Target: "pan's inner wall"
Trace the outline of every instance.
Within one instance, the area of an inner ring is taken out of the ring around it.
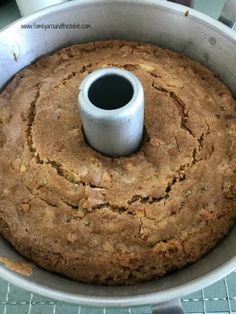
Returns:
[[[152,1],[146,1],[145,5],[138,1],[131,4],[126,1],[109,3],[105,1],[98,4],[91,1],[87,4],[82,1],[78,3],[71,3],[54,8],[54,13],[49,9],[19,22],[0,33],[0,47],[2,52],[1,56],[0,69],[1,74],[0,81],[1,86],[17,72],[41,56],[73,43],[112,38],[118,38],[156,43],[160,45],[183,53],[205,64],[220,74],[224,82],[228,84],[232,92],[236,95],[235,74],[236,63],[235,54],[236,49],[235,36],[224,27],[195,12],[191,11],[188,17],[184,17],[184,8],[176,6],[171,7],[169,3],[157,4]],[[138,304],[163,301],[180,295],[200,288],[211,281],[216,280],[230,272],[235,264],[236,232],[235,227],[231,233],[217,249],[211,252],[197,263],[179,272],[171,274],[167,278],[141,285],[135,290],[129,287],[117,287],[111,288],[97,287],[75,283],[36,268],[31,278],[25,278],[8,271],[1,265],[2,276],[29,289],[36,290],[43,294],[76,302],[83,302],[83,297],[88,297],[90,304]],[[72,23],[91,23],[91,28],[84,30],[62,32],[58,30],[45,31],[41,30],[21,30],[21,23],[59,23],[63,20],[68,20],[68,16]],[[22,259],[19,255],[1,238],[0,244],[1,252],[6,256],[13,259]],[[147,297],[145,301],[142,294],[148,294],[159,291],[157,295]],[[138,20],[142,27],[137,27]],[[175,289],[170,292],[166,293],[168,289]],[[210,42],[210,37],[216,39]],[[181,285],[187,285],[182,290]],[[136,300],[134,296],[141,296]],[[17,61],[13,58],[15,53]],[[192,280],[197,280],[196,285]],[[106,15],[106,20],[102,18]],[[207,281],[204,276],[208,276]],[[214,46],[211,42],[215,42]]]

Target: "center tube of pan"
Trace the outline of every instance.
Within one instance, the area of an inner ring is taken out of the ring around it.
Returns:
[[[105,68],[97,70],[85,77],[80,86],[80,91],[78,99],[78,104],[81,116],[85,136],[91,147],[103,154],[112,157],[126,156],[136,152],[139,148],[142,142],[144,121],[144,93],[142,85],[139,79],[132,73],[126,70],[112,67],[113,68]]]

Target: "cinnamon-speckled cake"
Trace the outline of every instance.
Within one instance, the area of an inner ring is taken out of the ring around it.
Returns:
[[[78,281],[106,284],[129,284],[156,278],[195,261],[212,248],[229,230],[236,220],[236,103],[227,88],[215,74],[200,64],[182,55],[148,44],[110,40],[71,46],[45,57],[18,73],[0,94],[0,234],[10,242],[22,254],[37,264],[51,271],[61,273]],[[109,158],[93,150],[85,140],[77,104],[77,98],[81,81],[87,74],[96,69],[111,66],[121,67],[133,72],[142,82],[145,94],[145,124],[143,144],[135,154],[127,157]]]

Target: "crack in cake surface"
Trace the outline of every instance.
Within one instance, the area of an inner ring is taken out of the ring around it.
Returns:
[[[32,131],[36,113],[36,104],[40,96],[40,84],[37,85],[38,90],[34,100],[31,104],[30,108],[29,121],[27,129],[27,133],[28,143],[30,149],[39,164],[47,164],[56,170],[57,174],[65,179],[71,183],[81,186],[90,186],[91,188],[95,188],[106,189],[105,187],[97,186],[87,182],[83,182],[76,174],[71,171],[67,169],[62,165],[54,160],[50,160],[48,159],[45,161],[40,158],[39,154],[33,141]],[[190,167],[197,162],[196,157],[197,149],[199,153],[199,151],[203,148],[204,134],[197,140],[199,144],[198,149],[196,146],[192,153],[192,163],[181,166],[172,177],[170,181],[167,181],[166,189],[164,194],[157,198],[149,196],[143,197],[139,194],[138,197],[134,196],[131,199],[127,201],[128,206],[136,202],[146,203],[150,203],[150,204],[161,201],[168,198],[171,191],[172,186],[178,182],[181,182],[179,174],[180,169],[186,169],[186,167]],[[174,101],[179,111],[181,118],[181,125],[180,127],[187,131],[191,136],[195,137],[190,129],[186,125],[188,117],[188,113],[186,110],[185,106],[182,102],[174,92],[167,89],[161,87],[157,87],[153,81],[152,86],[153,87],[160,92],[167,93]],[[65,77],[62,81],[68,81],[74,78],[78,72],[73,71]],[[132,65],[132,70],[140,68],[139,64],[124,64],[123,67],[128,69]],[[124,206],[119,211],[118,208],[107,202],[102,204],[104,206],[108,205],[111,209],[115,208],[120,212],[124,212]],[[82,72],[86,72],[88,68],[91,68],[91,62],[88,66],[84,66]],[[145,71],[149,74],[155,77],[160,77],[149,71]],[[101,208],[101,204],[99,204],[89,210]],[[117,64],[113,63],[108,66],[117,66]],[[182,175],[185,180],[185,173],[182,173]],[[76,207],[80,205],[72,205]],[[142,67],[142,70],[147,70]],[[96,63],[97,65],[100,63]]]
[[[66,91],[72,90],[80,78],[80,73],[102,66],[116,66],[123,67],[140,75],[147,87],[147,105],[156,105],[155,99],[159,97],[162,102],[170,105],[168,114],[175,117],[173,137],[170,141],[155,134],[148,123],[144,136],[145,140],[140,152],[136,156],[141,163],[139,172],[135,172],[139,166],[132,156],[126,159],[114,160],[108,164],[101,156],[88,152],[93,156],[89,161],[92,172],[77,171],[77,167],[83,167],[80,161],[75,165],[60,157],[65,151],[58,146],[58,158],[52,148],[44,145],[44,132],[40,133],[40,110],[45,103],[41,102],[44,90],[38,81],[33,101],[29,104],[30,111],[25,130],[30,157],[24,152],[35,172],[35,176],[45,173],[46,180],[32,181],[29,167],[28,172],[12,169],[19,174],[19,187],[27,185],[28,194],[23,198],[16,193],[11,193],[12,197],[22,198],[14,204],[23,204],[15,216],[13,225],[9,216],[10,211],[14,214],[14,206],[9,205],[9,211],[0,190],[0,226],[1,232],[25,255],[47,269],[61,273],[78,280],[100,283],[132,283],[160,276],[175,268],[181,268],[187,263],[194,261],[211,248],[228,230],[235,218],[232,207],[234,196],[229,190],[232,179],[228,182],[224,192],[223,173],[226,177],[231,175],[233,156],[230,139],[223,143],[220,137],[230,137],[231,133],[224,132],[223,128],[228,127],[227,120],[224,125],[219,123],[218,134],[210,111],[204,109],[204,100],[193,103],[202,115],[202,123],[192,125],[192,113],[199,117],[198,111],[191,111],[191,99],[187,94],[190,85],[182,86],[181,77],[181,66],[187,72],[193,63],[192,79],[204,76],[202,68],[194,63],[169,52],[165,53],[159,48],[151,49],[149,45],[129,44],[122,42],[110,42],[106,44],[96,43],[68,48],[57,57],[51,56],[41,65],[51,68],[56,67],[55,76],[46,82],[52,89],[53,93],[58,93],[65,103],[72,98],[70,92],[63,98],[63,89],[66,84]],[[116,178],[122,184],[123,192],[117,202],[116,189],[111,186]],[[219,147],[226,152],[229,164],[217,159],[220,152]],[[29,224],[31,217],[36,221],[43,218],[42,226],[33,225],[31,229]],[[163,105],[157,111],[147,110],[148,115],[159,114],[166,109]],[[232,120],[234,116],[230,111],[216,118],[221,121],[227,116]],[[82,67],[78,57],[82,51],[86,52],[83,56],[86,61]],[[132,193],[127,193],[133,184],[132,170],[137,176]],[[178,61],[178,80],[171,66]],[[215,87],[212,83],[210,87],[200,87],[211,94]],[[93,181],[93,176],[102,176],[108,181]],[[156,56],[156,61],[147,60],[147,55]],[[90,195],[97,202],[86,202]],[[102,51],[103,60],[95,58]],[[214,97],[220,97],[221,91],[217,90]],[[49,251],[47,244],[51,240],[53,244]],[[155,155],[163,154],[162,159],[155,158]],[[68,127],[68,134],[76,134]],[[109,166],[114,170],[109,177]],[[68,60],[61,66],[59,60]],[[197,95],[193,84],[193,97]],[[209,71],[205,79],[211,79]],[[75,132],[82,132],[79,126]],[[215,141],[211,139],[215,131]],[[229,198],[223,199],[226,192]],[[59,85],[63,78],[65,84]],[[155,69],[155,61],[159,65]],[[100,157],[102,162],[96,162]],[[92,167],[94,159],[96,166]],[[166,128],[172,127],[167,123]],[[94,60],[98,61],[94,67]],[[188,73],[183,77],[187,79]],[[30,206],[26,206],[27,200]],[[28,229],[26,234],[24,228]]]

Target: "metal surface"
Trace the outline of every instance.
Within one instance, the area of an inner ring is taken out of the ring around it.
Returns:
[[[156,43],[161,46],[183,53],[198,60],[219,73],[224,81],[236,95],[235,81],[236,77],[236,61],[235,57],[236,35],[227,27],[205,15],[188,8],[189,14],[185,17],[186,7],[160,0],[113,0],[109,1],[97,0],[82,0],[58,5],[53,8],[48,8],[16,22],[5,31],[3,30],[0,35],[0,49],[1,53],[0,68],[0,87],[18,71],[39,57],[60,47],[79,42],[115,38]],[[90,29],[51,29],[46,31],[42,28],[32,29],[28,28],[22,29],[21,24],[59,24],[63,23],[90,24]]]
[[[31,1],[27,0],[16,0],[18,7],[22,16],[25,16],[44,8],[60,3],[67,1],[69,0],[42,0],[38,1],[32,0]]]
[[[39,313],[48,314],[151,314],[151,306],[128,307],[104,308],[105,307],[93,308],[59,301],[44,297],[24,290],[16,287],[0,278],[0,314],[24,314],[41,314]],[[185,314],[223,314],[236,313],[236,271],[225,278],[206,288],[184,297],[181,300],[183,308]]]
[[[234,0],[227,0],[225,4],[221,14],[219,18],[220,21],[233,28],[235,23],[236,23],[236,1]]]
[[[40,56],[53,51],[58,48],[77,42],[85,42],[102,39],[119,38],[156,43],[161,46],[175,50],[198,60],[219,73],[221,77],[236,96],[236,34],[227,27],[212,19],[190,9],[188,16],[185,16],[186,8],[163,1],[141,0],[132,1],[116,0],[98,1],[94,0],[68,2],[53,9],[47,9],[15,23],[0,34],[0,86],[4,85],[14,74]],[[12,272],[0,265],[1,276],[11,282],[21,287],[46,296],[74,303],[105,306],[124,306],[161,303],[200,289],[230,273],[236,267],[236,228],[234,227],[230,234],[213,250],[196,263],[187,267],[180,271],[172,273],[161,279],[129,287],[124,286],[110,287],[90,285],[74,282],[43,270],[35,266],[33,270],[33,275],[28,278]],[[63,23],[90,23],[92,28],[77,30],[65,30],[21,29],[21,24],[40,23]],[[24,260],[6,241],[0,239],[0,253],[13,260]]]
[[[143,135],[144,105],[144,93],[142,85],[139,79],[133,74],[127,70],[116,68],[104,68],[95,71],[88,75],[82,82],[80,86],[80,91],[78,101],[84,130],[87,140],[92,147],[103,154],[113,157],[126,156],[137,151],[141,144]]]
[[[166,314],[184,314],[184,312],[182,308],[180,300],[176,299],[178,300],[174,300],[167,302],[169,303],[161,303],[153,306],[152,309],[152,313],[155,314],[161,314],[159,313]]]

